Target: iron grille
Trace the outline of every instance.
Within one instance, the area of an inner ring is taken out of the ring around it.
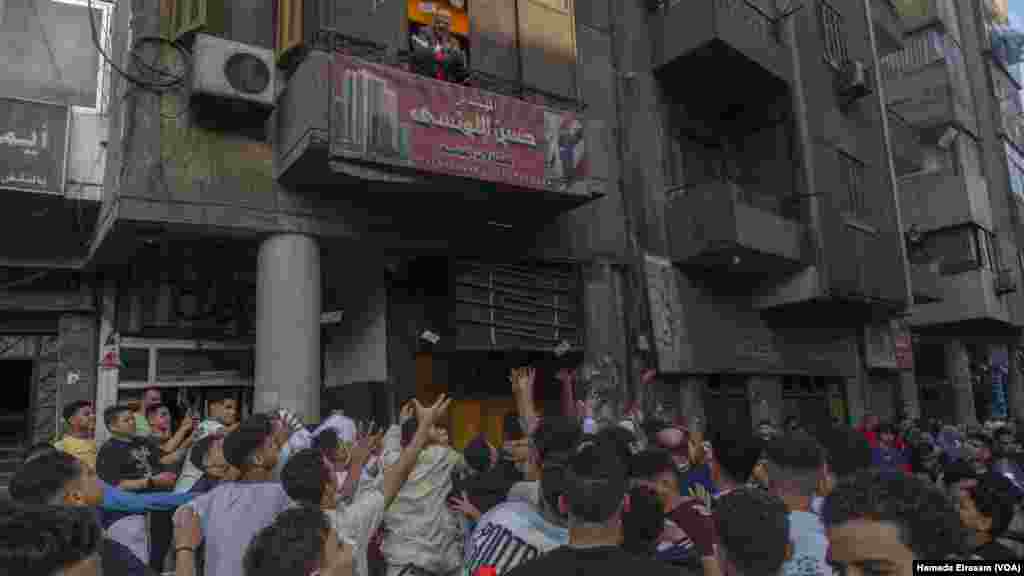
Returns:
[[[495,264],[472,261],[459,261],[456,266],[456,348],[461,349],[494,349],[552,350],[565,342],[575,351],[582,346],[580,286],[578,271],[573,265],[543,264]]]
[[[819,0],[819,18],[822,28],[826,61],[837,71],[841,70],[848,59],[848,51],[842,15],[839,11],[824,0]]]

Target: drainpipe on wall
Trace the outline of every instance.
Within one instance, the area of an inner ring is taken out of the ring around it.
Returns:
[[[808,109],[802,74],[802,65],[797,38],[796,19],[801,15],[794,13],[783,20],[781,33],[789,47],[792,67],[792,91],[795,123],[800,145],[801,161],[806,188],[802,196],[807,202],[807,223],[812,235],[815,255],[814,263],[818,269],[819,286],[827,286],[828,271],[825,266],[825,253],[820,200],[816,185],[813,149],[814,145],[808,122]]]
[[[911,279],[906,243],[904,239],[904,232],[899,193],[899,189],[893,157],[886,95],[882,75],[876,41],[876,32],[872,15],[871,0],[862,0],[866,19],[876,92],[879,101],[883,134],[883,142],[890,185],[894,201],[894,213],[898,230],[899,246],[899,251],[904,278],[905,294],[905,301],[904,312],[908,312],[913,303]]]

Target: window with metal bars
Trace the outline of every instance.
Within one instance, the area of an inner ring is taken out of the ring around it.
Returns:
[[[818,5],[819,19],[821,24],[824,43],[825,59],[835,70],[840,70],[848,60],[848,51],[842,14],[834,7],[824,0],[820,0]]]
[[[582,345],[582,305],[578,269],[571,265],[543,264],[496,264],[473,261],[459,261],[455,275],[456,305],[456,348],[462,350],[496,350],[509,349],[532,350],[553,350],[568,344],[570,350],[578,350]]]

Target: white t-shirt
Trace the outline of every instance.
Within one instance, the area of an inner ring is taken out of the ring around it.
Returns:
[[[385,512],[385,500],[383,494],[377,489],[369,489],[359,493],[350,505],[339,504],[335,510],[325,512],[338,536],[339,541],[346,543],[353,547],[354,569],[353,576],[369,576],[369,570],[367,554],[370,539],[380,526]]]
[[[203,472],[191,462],[191,447],[188,451],[184,460],[184,465],[175,485],[174,492],[179,493],[188,493],[203,475]],[[193,441],[197,443],[204,438],[220,431],[224,430],[225,426],[218,421],[210,419],[202,421],[194,432]]]
[[[525,501],[503,503],[495,507],[482,517],[474,529],[466,551],[463,576],[472,576],[480,566],[494,566],[500,576],[522,564],[567,544],[569,540],[568,529],[548,522],[533,506]]]

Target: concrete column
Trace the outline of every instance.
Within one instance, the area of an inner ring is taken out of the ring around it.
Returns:
[[[750,401],[752,426],[756,428],[760,421],[767,419],[773,422],[775,426],[783,426],[782,415],[783,405],[781,376],[759,375],[751,377],[748,383],[748,396]]]
[[[961,341],[954,339],[946,343],[946,372],[952,394],[950,399],[953,403],[956,424],[976,424],[976,413],[969,361],[967,349]]]
[[[98,369],[95,405],[97,416],[95,438],[97,445],[102,445],[109,437],[109,432],[104,423],[102,415],[105,409],[116,404],[118,399],[119,373],[116,362],[110,366],[105,366],[104,356],[111,354],[114,359],[119,358],[119,346],[115,323],[117,296],[117,284],[114,278],[106,278],[103,284],[100,305],[100,316],[97,363]]]
[[[59,365],[57,377],[57,383],[60,388],[60,408],[73,402],[81,400],[94,401],[97,369],[96,357],[97,353],[98,329],[97,320],[94,315],[80,314],[66,314],[59,319]]]
[[[292,410],[306,419],[319,418],[320,356],[321,272],[319,247],[312,237],[295,234],[284,234],[267,238],[259,248],[258,270],[255,367],[255,412],[261,412],[280,407]]]

